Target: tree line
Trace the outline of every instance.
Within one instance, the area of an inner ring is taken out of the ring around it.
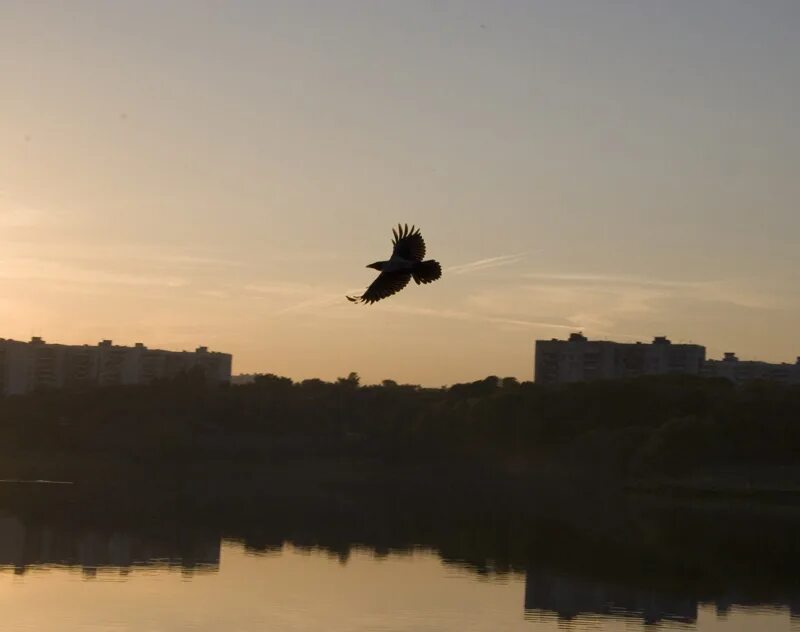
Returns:
[[[263,462],[291,459],[371,459],[377,463],[444,462],[487,465],[529,464],[547,461],[621,477],[655,474],[682,475],[702,468],[800,464],[800,386],[763,381],[737,386],[725,380],[676,375],[551,386],[491,376],[481,380],[437,389],[386,381],[378,385],[363,385],[355,372],[330,383],[316,378],[299,382],[273,374],[258,375],[248,384],[210,387],[200,372],[192,372],[144,386],[115,386],[83,391],[57,390],[0,398],[0,455],[47,454],[51,458],[105,457],[128,462],[183,462],[207,459]]]

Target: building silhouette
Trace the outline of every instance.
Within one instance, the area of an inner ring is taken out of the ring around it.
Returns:
[[[210,382],[227,383],[231,378],[232,355],[208,351],[207,347],[199,347],[193,352],[150,349],[139,342],[132,347],[116,345],[110,340],[103,340],[97,345],[68,345],[47,343],[39,337],[34,337],[28,342],[0,339],[0,395],[23,394],[44,389],[132,384],[144,384],[160,378],[169,378],[193,369],[201,369]]]
[[[88,575],[99,569],[115,569],[123,572],[135,567],[177,568],[185,572],[217,571],[220,563],[221,540],[218,534],[194,530],[184,531],[166,529],[146,534],[116,530],[66,528],[55,525],[27,524],[15,516],[0,514],[0,569],[9,568],[22,575],[30,568],[46,566],[59,566],[80,567]]]
[[[700,375],[705,361],[705,347],[694,344],[674,344],[664,336],[655,337],[651,344],[589,340],[581,333],[572,333],[567,340],[537,340],[535,344],[535,382],[545,384],[552,384],[628,378],[646,375],[680,374]]]
[[[738,384],[754,380],[769,380],[800,385],[800,357],[793,363],[772,363],[750,360],[740,360],[735,353],[727,352],[721,360],[705,359],[705,347],[695,344],[674,344],[664,336],[655,337],[652,343],[624,343],[600,340],[590,340],[581,333],[572,333],[567,340],[537,340],[535,344],[535,363],[534,376],[535,382],[543,384],[556,384],[629,378],[645,375],[684,374],[727,379]]]
[[[726,352],[722,360],[708,360],[704,365],[702,374],[708,377],[720,377],[725,378],[735,383],[741,383],[753,380],[762,379],[796,384],[800,383],[800,356],[794,364],[786,363],[770,363],[761,361],[741,360],[732,352]]]
[[[687,624],[696,623],[698,612],[698,600],[689,594],[673,594],[641,587],[553,573],[543,569],[533,568],[526,571],[524,606],[527,614],[540,613],[552,613],[562,620],[570,620],[580,617],[606,616],[620,618],[637,618],[646,624],[655,624],[665,621]]]

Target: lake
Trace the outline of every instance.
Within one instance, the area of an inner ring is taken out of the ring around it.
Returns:
[[[425,525],[411,512],[382,518],[380,527],[369,515],[352,522],[338,514],[309,520],[308,508],[293,508],[245,521],[239,516],[225,527],[207,518],[120,521],[76,514],[49,516],[46,511],[24,516],[7,511],[0,515],[0,600],[4,630],[78,632],[106,630],[145,632],[181,630],[487,631],[504,630],[635,630],[654,625],[661,629],[695,629],[702,632],[757,630],[776,632],[800,628],[800,592],[793,577],[794,538],[795,514],[771,511],[724,512],[724,516],[743,515],[736,523],[746,527],[756,518],[764,529],[749,532],[754,544],[736,558],[731,547],[743,546],[718,513],[703,510],[690,524],[693,544],[676,538],[674,520],[662,517],[689,516],[685,509],[660,512],[610,541],[591,528],[588,536],[548,520],[546,525],[496,514]],[[669,541],[685,546],[687,559],[676,564]],[[753,556],[763,548],[763,564],[753,563]],[[350,524],[354,538],[345,537]]]

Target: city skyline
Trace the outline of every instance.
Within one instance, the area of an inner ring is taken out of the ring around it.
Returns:
[[[108,339],[92,344],[69,345],[51,342],[36,336],[27,341],[0,338],[0,395],[17,395],[58,388],[81,388],[105,386],[148,384],[160,379],[172,379],[185,372],[200,370],[209,384],[230,383],[232,362],[230,354],[210,350],[205,346],[199,346],[193,351],[179,351],[150,348],[140,341],[131,346],[119,345]]]
[[[484,2],[439,3],[285,2],[219,4],[177,0],[168,4],[10,1],[0,7],[0,211],[0,313],[6,337],[26,340],[35,335],[72,344],[103,338],[164,348],[192,348],[197,340],[234,355],[234,373],[270,372],[291,377],[334,379],[356,370],[368,384],[386,378],[432,386],[470,381],[491,374],[530,379],[532,342],[581,330],[593,339],[638,340],[668,332],[674,341],[703,342],[712,358],[735,349],[741,358],[789,362],[800,348],[798,183],[793,168],[800,156],[797,119],[800,4],[717,0],[702,3]],[[392,226],[399,222],[418,225],[443,268],[442,280],[366,310],[355,309],[344,296],[364,289],[374,274],[363,265],[390,244]]]
[[[187,370],[200,367],[211,382],[242,384],[260,375],[275,375],[267,368],[250,373],[232,373],[233,357],[225,352],[198,345],[194,351],[155,349],[140,342],[124,346],[106,338],[97,343],[67,344],[45,340],[38,335],[26,341],[0,337],[0,394],[22,394],[44,388],[96,385],[146,384],[160,378],[172,378]],[[735,383],[743,383],[757,378],[794,383],[800,381],[800,354],[791,362],[770,363],[750,358],[739,358],[735,352],[727,351],[718,359],[706,357],[706,347],[700,344],[674,342],[666,336],[655,336],[651,342],[598,339],[590,340],[580,332],[573,332],[565,339],[535,340],[532,381],[544,384],[631,378],[646,375],[685,374],[707,377],[723,377]]]
[[[599,380],[629,379],[647,375],[681,374],[714,378],[724,378],[734,383],[744,383],[754,380],[773,380],[788,383],[800,383],[800,355],[791,362],[770,363],[750,358],[740,359],[735,352],[728,351],[719,359],[706,357],[706,347],[700,344],[675,343],[666,336],[655,336],[651,343],[626,341],[590,340],[580,332],[574,332],[566,339],[537,340],[535,344],[534,361],[534,381],[543,384],[558,384]]]

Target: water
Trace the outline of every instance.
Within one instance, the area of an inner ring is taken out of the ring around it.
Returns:
[[[644,522],[644,546],[634,525],[623,536],[633,549],[608,544],[593,529],[587,542],[579,542],[581,530],[565,533],[564,528],[516,522],[499,515],[476,515],[473,521],[400,526],[394,518],[388,532],[365,517],[351,524],[332,514],[329,520],[308,521],[307,508],[282,511],[273,507],[271,523],[260,515],[255,522],[238,519],[223,529],[210,519],[121,521],[61,514],[20,516],[8,511],[0,516],[0,608],[3,630],[36,632],[277,630],[390,631],[589,630],[686,629],[704,632],[757,630],[776,632],[800,628],[791,616],[800,604],[800,592],[793,578],[793,540],[776,548],[770,543],[783,542],[781,527],[797,533],[793,516],[754,513],[764,530],[751,533],[755,551],[763,550],[761,564],[752,564],[750,548],[724,566],[720,555],[731,557],[732,536],[725,521],[713,519],[707,532],[691,522],[696,548],[685,542],[687,560],[677,565],[647,548],[656,540],[660,552],[676,536],[671,522]],[[404,540],[410,534],[429,543],[413,545]],[[354,540],[344,538],[346,524],[351,526]]]

